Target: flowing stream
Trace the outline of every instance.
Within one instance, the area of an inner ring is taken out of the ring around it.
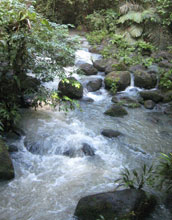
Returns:
[[[158,105],[153,111],[142,108],[134,109],[126,109],[130,113],[122,118],[115,118],[103,114],[111,104],[111,97],[107,91],[102,87],[98,92],[89,92],[85,89],[84,96],[88,98],[92,98],[95,102],[80,101],[82,112],[78,109],[66,113],[53,110],[48,107],[42,108],[37,111],[31,110],[23,110],[22,114],[22,118],[20,126],[24,130],[26,135],[19,140],[12,140],[11,142],[19,147],[19,151],[11,154],[15,170],[15,179],[7,183],[0,183],[0,220],[68,220],[72,219],[75,208],[80,198],[87,195],[115,189],[114,180],[118,178],[123,167],[134,168],[139,168],[144,162],[148,164],[156,160],[160,152],[168,153],[171,149],[172,131],[172,119],[162,113],[162,106]],[[93,59],[97,59],[101,55],[92,54],[87,51],[88,44],[83,37],[83,49],[76,51],[76,65],[85,62],[91,63]],[[71,158],[63,155],[63,153],[71,149],[75,149],[77,153],[84,143],[89,144],[95,151],[95,156],[85,156],[78,152],[75,157]],[[101,135],[101,131],[106,128],[110,128],[122,132],[124,135],[117,138],[109,139]],[[171,219],[162,205],[161,205],[150,219]],[[97,76],[80,76],[75,74],[75,77],[85,85],[91,78],[99,77],[104,79],[104,73],[99,72]],[[136,95],[139,88],[135,88],[132,80],[131,86],[118,95]],[[44,84],[49,88],[57,88],[58,78],[54,80],[56,81]],[[25,144],[31,147],[31,153],[26,149]],[[74,68],[66,68],[70,72]]]

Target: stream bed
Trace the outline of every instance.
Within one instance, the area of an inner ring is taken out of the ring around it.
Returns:
[[[93,103],[81,99],[80,104],[82,111],[78,109],[66,113],[46,107],[35,111],[31,109],[22,110],[22,118],[20,126],[26,134],[19,140],[12,141],[13,144],[18,146],[19,151],[11,154],[15,170],[15,179],[7,183],[0,183],[0,220],[71,220],[78,201],[83,196],[116,189],[115,188],[114,180],[118,178],[121,170],[125,167],[138,169],[144,163],[149,164],[160,156],[160,152],[166,153],[171,151],[172,129],[172,118],[162,113],[163,106],[159,105],[153,110],[147,110],[143,107],[134,109],[127,109],[129,114],[122,118],[116,118],[105,115],[104,113],[111,104],[111,95],[102,87],[98,92],[89,92],[85,90],[84,96],[88,98],[93,98]],[[87,41],[83,37],[82,42],[83,49],[76,51],[76,64],[87,62],[91,63],[92,58],[96,59],[101,56],[89,53]],[[63,155],[63,153],[71,149],[79,150],[82,146],[84,142],[88,144],[95,150],[95,156],[92,157],[79,154],[72,158]],[[172,219],[162,204],[161,204],[149,219]],[[117,130],[124,134],[117,138],[107,138],[101,135],[101,130],[108,128]],[[99,72],[97,76],[82,76],[76,75],[74,76],[84,84],[90,79],[95,77],[104,78],[104,73]],[[46,83],[45,87],[52,88],[57,88],[58,84],[58,79],[53,82]],[[25,144],[32,147],[31,152],[26,149]],[[130,95],[129,90],[126,90],[126,94]]]

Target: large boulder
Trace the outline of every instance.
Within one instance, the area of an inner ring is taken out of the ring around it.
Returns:
[[[0,141],[0,180],[9,180],[13,178],[14,178],[14,170],[12,162],[8,153],[8,150],[3,140],[1,138]]]
[[[101,78],[97,78],[97,79],[90,80],[87,84],[86,86],[88,91],[91,92],[92,92],[96,91],[100,89],[102,85],[102,79]]]
[[[111,89],[113,86],[115,84],[117,88],[117,91],[121,91],[126,90],[124,89],[130,85],[130,73],[127,71],[119,71],[115,72],[116,71],[112,72],[106,75],[105,80],[104,78],[105,86],[107,89]]]
[[[91,64],[85,63],[86,64],[82,64],[80,67],[80,70],[84,72],[84,74],[89,76],[90,75],[96,75],[98,72],[96,68]]]
[[[140,220],[144,219],[147,215],[149,215],[153,208],[155,204],[154,200],[150,198],[147,197],[145,192],[141,190],[131,189],[128,189],[124,190],[112,192],[109,192],[92,195],[81,198],[77,206],[74,214],[78,219],[79,220],[93,220],[100,219],[100,215],[104,217],[104,219],[111,220],[117,219],[120,220]]]
[[[115,105],[112,105],[107,111],[106,110],[104,114],[114,117],[121,117],[127,115],[128,113],[122,106],[114,104]]]
[[[68,96],[70,98],[74,99],[78,99],[82,98],[83,94],[83,87],[81,83],[73,77],[70,77],[64,80],[61,80],[59,84],[58,90],[61,92],[62,96]]]
[[[134,73],[134,80],[135,86],[142,88],[148,89],[155,88],[155,87],[157,83],[157,79],[155,74],[151,74],[145,71],[140,69],[141,70],[136,70]]]
[[[151,100],[155,102],[156,103],[163,101],[163,96],[160,91],[156,90],[152,91],[142,91],[140,92],[140,96],[145,100]]]

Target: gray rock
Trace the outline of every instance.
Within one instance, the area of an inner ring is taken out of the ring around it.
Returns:
[[[83,143],[83,145],[82,150],[86,156],[94,156],[95,155],[94,151],[90,145],[86,143]]]
[[[97,70],[93,65],[86,63],[87,64],[82,64],[80,67],[80,69],[86,74],[84,75],[89,75],[87,76],[91,75],[95,75],[99,72]]]
[[[166,60],[162,60],[164,61],[159,62],[159,67],[165,68],[169,69],[167,68],[172,68],[172,63],[171,63]]]
[[[111,106],[104,114],[114,117],[121,117],[127,115],[128,113],[123,107],[115,104]]]
[[[101,78],[97,78],[97,79],[90,80],[87,84],[86,86],[88,91],[90,92],[94,92],[100,89],[102,85],[102,79]]]
[[[110,129],[104,129],[101,133],[102,135],[110,138],[117,137],[123,134],[121,132]]]
[[[142,88],[148,89],[155,88],[155,87],[157,83],[157,78],[155,74],[151,74],[145,71],[141,70],[138,70],[134,72],[134,80],[135,86]]]
[[[63,80],[60,81],[58,88],[59,91],[61,92],[62,96],[67,96],[72,99],[78,99],[82,98],[83,94],[83,87],[81,83],[73,77],[68,77],[67,79]]]
[[[93,63],[93,66],[99,71],[100,71],[104,72],[107,66],[107,60],[103,59],[99,60],[95,60]]]
[[[127,219],[128,220],[141,220],[151,212],[155,204],[155,200],[153,198],[149,198],[147,197],[145,192],[141,190],[131,189],[128,189],[124,190],[112,192],[109,192],[92,195],[81,198],[77,206],[74,214],[78,219],[79,220],[95,220],[100,218],[101,214],[105,219],[110,220],[118,219],[119,220]],[[134,217],[133,215],[134,212]]]
[[[0,140],[0,180],[9,180],[13,178],[14,178],[14,170],[12,162],[8,153],[7,147],[6,146],[3,140],[1,138]]]
[[[76,156],[76,153],[74,149],[72,148],[68,150],[63,153],[64,156],[67,156],[72,158]]]
[[[147,109],[153,109],[155,106],[155,102],[154,102],[151,100],[146,100],[144,103],[144,107]]]

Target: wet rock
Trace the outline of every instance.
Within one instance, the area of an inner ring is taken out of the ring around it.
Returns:
[[[90,80],[87,84],[86,86],[88,91],[90,92],[94,92],[100,89],[102,85],[102,79],[101,78],[97,78],[97,79]]]
[[[107,60],[103,59],[99,60],[95,60],[93,63],[93,66],[99,71],[100,71],[104,72],[107,66]]]
[[[88,196],[81,198],[77,206],[74,214],[78,219],[79,220],[95,220],[100,218],[102,215],[105,219],[112,220],[116,219],[121,220],[125,219],[129,220],[136,219],[142,220],[145,216],[149,215],[152,210],[153,209],[155,204],[155,200],[152,198],[148,198],[145,192],[141,190],[131,189],[128,189],[119,191],[111,192],[107,192]]]
[[[87,97],[83,97],[81,100],[81,101],[91,103],[95,101],[91,98]]]
[[[107,65],[105,69],[105,74],[107,74],[111,72],[118,71],[126,71],[127,69],[127,68],[125,64],[113,59],[109,59],[107,63]]]
[[[76,154],[75,150],[72,148],[68,150],[63,153],[64,156],[68,156],[68,157],[72,158],[76,156]]]
[[[136,87],[138,87],[148,89],[155,88],[155,87],[157,83],[157,79],[155,74],[151,74],[143,70],[136,70],[134,73],[134,82]]]
[[[7,147],[6,146],[3,140],[1,138],[0,140],[0,180],[9,180],[13,178],[14,178],[14,170],[12,162],[8,153]]]
[[[151,100],[155,102],[156,103],[161,102],[163,100],[163,96],[160,91],[156,90],[154,91],[142,91],[140,92],[140,96],[145,100]]]
[[[132,108],[136,108],[141,107],[141,105],[138,101],[126,96],[122,97],[121,96],[117,104],[120,105],[124,106],[125,107]]]
[[[21,136],[19,136],[21,135],[13,131],[11,131],[5,134],[6,141],[7,140],[19,140]]]
[[[9,145],[8,148],[8,152],[13,153],[14,152],[18,152],[18,147],[15,145]]]
[[[172,68],[172,63],[171,63],[166,60],[162,60],[164,61],[159,62],[159,67],[170,69],[168,68]]]
[[[146,109],[150,109],[150,110],[154,108],[155,106],[155,102],[154,102],[151,100],[147,100],[144,102],[144,106]]]
[[[172,101],[172,90],[168,91],[167,92],[163,94],[163,102],[166,103],[167,103]]]
[[[112,72],[106,75],[105,80],[104,78],[105,86],[107,89],[111,89],[113,86],[115,84],[117,88],[117,91],[121,91],[125,90],[126,87],[130,85],[130,76],[129,72],[125,71],[119,71],[115,72]]]
[[[168,115],[172,115],[172,105],[167,106],[164,110],[164,113]]]
[[[85,143],[83,143],[82,151],[83,151],[86,156],[94,156],[95,154],[94,150],[92,148],[89,144]]]
[[[78,99],[82,98],[83,94],[83,87],[81,83],[73,77],[68,77],[67,79],[63,80],[60,81],[59,85],[58,90],[61,92],[62,96],[68,96],[70,98],[74,99]]]
[[[85,63],[87,64],[82,64],[80,67],[80,68],[84,73],[84,74],[89,76],[90,75],[96,75],[98,72],[96,68],[91,64]]]
[[[118,99],[116,96],[113,96],[111,100],[113,103],[118,103],[119,100]]]
[[[102,135],[110,138],[117,137],[123,134],[121,132],[110,129],[104,129],[101,133]]]
[[[115,104],[111,106],[104,114],[114,117],[121,117],[127,115],[128,113],[123,107]]]

